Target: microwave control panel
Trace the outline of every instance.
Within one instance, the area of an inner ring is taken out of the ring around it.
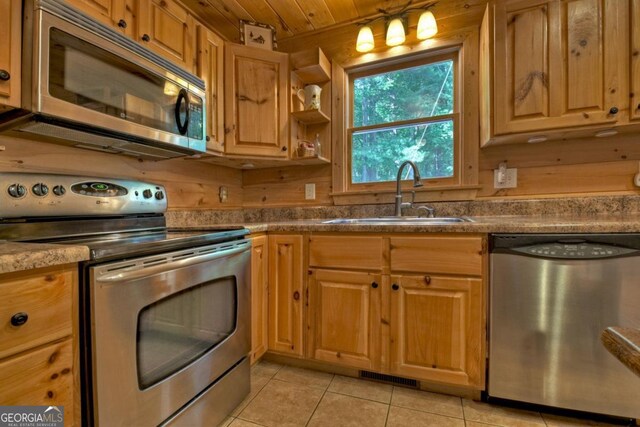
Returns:
[[[167,209],[166,190],[161,185],[138,181],[65,175],[21,173],[0,173],[0,218],[19,218],[65,216],[125,215],[136,214],[163,213]]]

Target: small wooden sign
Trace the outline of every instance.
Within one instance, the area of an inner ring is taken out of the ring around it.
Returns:
[[[248,21],[240,20],[240,40],[244,45],[262,48],[269,50],[275,50],[277,47],[275,32],[275,27],[271,26],[271,25]]]

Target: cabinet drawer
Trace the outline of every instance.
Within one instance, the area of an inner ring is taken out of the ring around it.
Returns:
[[[478,236],[472,237],[424,237],[390,238],[391,249],[390,254],[392,271],[437,273],[468,275],[481,275],[483,262],[483,238]]]
[[[0,293],[2,300],[0,307],[0,358],[70,335],[72,330],[72,287],[74,280],[75,270],[49,269],[17,273],[0,276]],[[26,313],[28,317],[27,322],[19,326],[13,326],[11,322],[13,316],[18,313]]]
[[[67,340],[38,349],[0,362],[0,402],[4,405],[25,405],[64,406],[65,414],[65,425],[73,425],[73,364],[72,339]]]
[[[381,237],[371,236],[314,236],[310,238],[309,253],[310,266],[318,266],[332,268],[362,269],[373,270],[381,270],[383,265],[383,241]]]

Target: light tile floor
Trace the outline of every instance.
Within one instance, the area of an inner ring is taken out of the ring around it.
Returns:
[[[497,406],[451,396],[415,390],[352,378],[261,361],[252,368],[251,393],[220,426],[228,427],[294,427],[298,426],[357,427],[496,427],[562,427],[607,426],[611,424]]]

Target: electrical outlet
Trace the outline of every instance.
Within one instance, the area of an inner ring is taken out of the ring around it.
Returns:
[[[223,203],[227,201],[228,197],[228,190],[226,186],[220,186],[219,189],[219,199],[221,203]]]
[[[315,183],[309,183],[305,184],[305,199],[308,200],[315,200]]]
[[[501,184],[499,177],[500,172],[498,168],[494,170],[494,188],[517,188],[517,168],[506,168],[503,181]]]

